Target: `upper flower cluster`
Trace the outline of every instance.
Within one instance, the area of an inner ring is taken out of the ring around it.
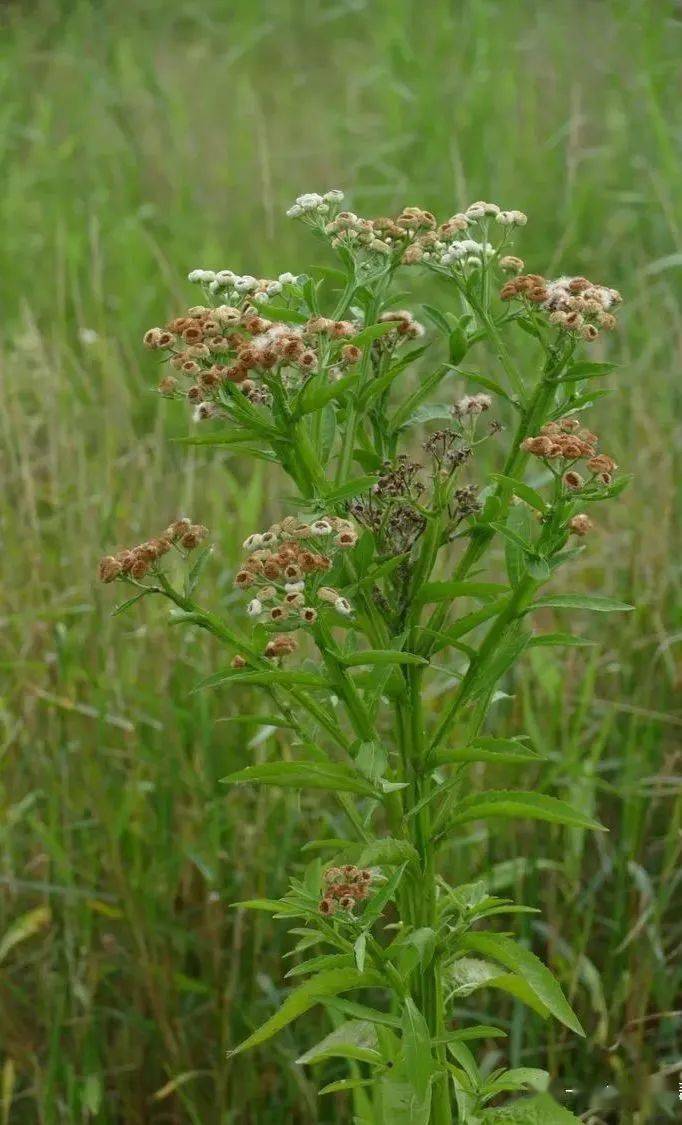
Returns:
[[[528,217],[520,210],[505,210],[497,204],[479,200],[440,223],[430,211],[416,206],[407,206],[395,217],[364,218],[351,211],[335,211],[336,205],[343,198],[340,192],[329,192],[324,195],[309,193],[299,197],[287,213],[291,217],[304,219],[330,238],[332,246],[345,247],[351,251],[388,258],[405,265],[420,263],[446,267],[455,265],[479,267],[485,259],[494,255],[498,250],[484,237],[494,222],[500,230],[500,245],[506,242],[511,228],[525,225]],[[471,238],[473,232],[483,237]]]

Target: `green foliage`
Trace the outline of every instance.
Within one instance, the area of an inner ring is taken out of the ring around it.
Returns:
[[[354,190],[351,207],[381,213],[419,197],[443,215],[467,202],[462,184],[530,212],[524,243],[529,268],[561,258],[560,268],[596,274],[621,287],[627,299],[620,330],[604,345],[623,365],[610,379],[621,391],[605,404],[602,377],[563,380],[554,415],[568,411],[603,432],[636,479],[623,504],[607,507],[581,558],[566,559],[560,589],[601,591],[638,609],[593,621],[581,608],[542,605],[525,619],[534,631],[519,666],[508,665],[488,713],[479,694],[440,746],[475,746],[479,728],[504,738],[525,729],[546,763],[442,763],[440,776],[462,787],[446,799],[512,783],[561,797],[613,830],[593,847],[587,830],[501,819],[462,826],[438,862],[452,886],[485,873],[493,891],[539,903],[552,924],[546,947],[591,1039],[587,1045],[494,991],[447,1011],[460,1026],[484,1011],[511,1032],[500,1048],[513,1071],[525,1060],[550,1067],[555,1088],[576,1087],[575,1112],[617,1117],[674,1115],[676,1101],[665,1068],[679,1056],[669,1006],[675,941],[670,922],[679,833],[673,766],[676,597],[665,563],[674,513],[672,443],[678,262],[671,250],[679,193],[668,95],[676,64],[675,19],[607,3],[575,17],[565,3],[520,17],[514,5],[442,7],[420,20],[404,5],[381,15],[354,10],[352,51],[337,13],[184,6],[181,13],[151,0],[142,22],[130,5],[7,6],[3,26],[5,188],[2,201],[4,418],[3,501],[4,550],[3,839],[6,890],[0,933],[48,903],[52,920],[13,944],[3,965],[3,1110],[12,1119],[146,1121],[153,1115],[203,1123],[249,1112],[266,1125],[312,1114],[312,1087],[343,1072],[339,1061],[305,1074],[292,1065],[305,1045],[326,1035],[339,1010],[324,1002],[266,1046],[226,1067],[224,1051],[276,1008],[283,952],[291,947],[283,899],[244,915],[225,909],[237,897],[282,894],[307,834],[350,839],[322,851],[325,858],[366,848],[406,844],[396,863],[408,863],[399,898],[423,889],[396,805],[359,794],[357,826],[345,824],[347,795],[218,784],[221,775],[290,756],[301,717],[326,753],[356,738],[331,687],[240,681],[190,696],[195,683],[228,662],[197,616],[186,612],[183,631],[165,629],[165,617],[140,590],[112,623],[109,592],[92,597],[96,555],[186,510],[211,527],[218,550],[205,563],[200,597],[224,623],[243,618],[229,586],[242,539],[269,518],[300,509],[279,473],[267,413],[238,403],[242,440],[222,445],[223,423],[189,429],[181,408],[155,399],[157,363],[134,345],[144,328],[174,311],[188,294],[176,277],[194,265],[236,264],[259,274],[307,264],[300,231],[275,217],[294,190],[316,184],[321,165]],[[344,409],[377,410],[385,390],[395,411],[439,358],[454,364],[447,337],[461,323],[469,347],[462,366],[430,393],[443,402],[474,388],[498,395],[501,438],[478,448],[468,477],[478,485],[500,469],[522,410],[492,347],[442,287],[418,282],[400,305],[442,304],[445,322],[359,393],[355,378],[329,396],[320,425],[320,460],[331,482]],[[423,709],[429,734],[509,593],[497,600],[455,605],[447,621],[431,617],[451,603],[428,603],[413,651],[430,660]],[[410,551],[387,560],[377,553],[359,586],[371,605],[377,592],[399,613],[401,569]],[[355,1078],[322,1108],[325,1121],[367,1120],[372,1079]],[[520,356],[530,386],[537,340],[504,314],[495,323]],[[454,581],[455,565],[478,535],[465,524],[443,549],[434,580]],[[387,666],[369,689],[373,717],[399,696],[403,672]],[[326,310],[343,294],[345,267],[308,270],[325,284],[307,294]],[[549,1121],[550,1101],[524,1098],[513,1107],[480,1112]],[[575,626],[598,644],[593,652],[539,643]],[[514,474],[551,504],[550,479],[532,462]],[[356,444],[350,479],[381,472],[376,455]],[[279,705],[270,691],[301,694],[290,719],[263,720]],[[505,583],[503,536],[497,534],[485,576]],[[390,902],[376,924],[377,941],[388,945],[400,908]],[[509,921],[538,952],[547,935],[524,916]],[[584,969],[586,952],[596,970],[607,1012],[599,1015]],[[417,424],[395,440],[412,453],[423,439]],[[355,574],[340,587],[362,614]],[[473,1044],[484,1074],[496,1045]],[[350,676],[362,694],[374,668],[357,668]],[[391,747],[383,777],[398,776],[400,753]],[[389,1005],[389,987],[367,993],[368,1004]],[[531,578],[545,581],[543,567],[532,557],[523,560]],[[307,319],[277,299],[282,320]],[[616,89],[610,79],[620,59],[630,60]]]

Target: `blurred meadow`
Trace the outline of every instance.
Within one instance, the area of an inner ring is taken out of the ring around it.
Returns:
[[[495,716],[500,733],[527,731],[550,761],[526,781],[596,813],[611,831],[597,839],[549,825],[508,825],[470,835],[452,855],[454,880],[492,867],[494,884],[543,909],[517,932],[552,962],[589,1033],[584,1042],[511,1003],[505,1012],[511,1064],[549,1065],[560,1100],[594,1125],[679,1121],[682,896],[680,892],[679,595],[675,525],[679,472],[682,227],[680,80],[682,9],[674,2],[498,0],[294,0],[48,2],[0,7],[0,378],[2,382],[0,528],[0,737],[0,1123],[103,1123],[107,1125],[350,1122],[349,1102],[315,1098],[315,1075],[294,1062],[325,1026],[322,1013],[288,1030],[266,1048],[228,1065],[224,1052],[272,1011],[286,986],[286,925],[228,908],[241,897],[283,894],[309,834],[334,835],[322,803],[277,791],[225,790],[219,778],[260,756],[287,753],[286,736],[220,723],[260,701],[224,692],[191,695],[192,684],[223,658],[212,640],[168,629],[166,610],[154,603],[112,619],[113,593],[93,581],[103,551],[140,539],[185,510],[212,529],[217,546],[203,596],[229,614],[233,568],[243,537],[277,513],[276,496],[288,488],[267,466],[173,444],[191,426],[181,405],[158,399],[155,358],[141,348],[142,331],[193,302],[188,269],[230,267],[263,276],[308,269],[319,249],[283,212],[298,192],[342,187],[352,208],[375,215],[419,203],[445,216],[480,196],[529,213],[519,250],[532,270],[588,274],[624,292],[620,330],[595,352],[622,364],[589,419],[634,482],[605,518],[570,577],[572,589],[610,594],[636,604],[633,614],[556,619],[596,641],[592,649],[534,649]]]

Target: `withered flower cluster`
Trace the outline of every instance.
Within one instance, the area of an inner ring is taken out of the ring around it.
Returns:
[[[381,475],[368,494],[353,499],[348,507],[355,520],[374,533],[381,554],[394,555],[405,553],[423,532],[426,525],[426,519],[416,506],[425,487],[420,478],[422,466],[402,454],[393,460],[384,462]]]
[[[150,569],[175,546],[188,551],[195,549],[208,534],[208,529],[202,525],[193,523],[189,518],[184,517],[171,523],[161,534],[131,548],[122,550],[115,555],[105,556],[99,562],[98,575],[101,581],[109,583],[116,579],[129,577],[138,581],[144,578]]]
[[[611,485],[617,465],[610,456],[597,452],[598,436],[590,431],[582,428],[577,420],[572,418],[565,418],[560,420],[546,423],[541,429],[539,435],[527,437],[522,443],[522,449],[544,460],[551,461],[559,459],[569,463],[584,459],[593,481],[606,486]],[[578,491],[584,483],[579,473],[569,470],[564,475],[564,482],[571,491]]]
[[[336,378],[361,358],[362,350],[351,342],[361,327],[350,321],[315,316],[300,326],[269,319],[248,302],[242,307],[221,304],[216,307],[194,306],[183,316],[172,319],[163,327],[150,328],[144,337],[145,347],[168,351],[170,365],[179,375],[166,375],[159,384],[160,393],[172,397],[185,397],[195,408],[195,419],[209,418],[220,412],[222,392],[232,383],[252,402],[268,406],[271,402],[270,379],[275,378],[285,390],[295,390],[321,367],[321,350],[324,349],[325,367],[330,368]]]
[[[596,340],[600,330],[610,330],[616,327],[616,319],[610,310],[621,302],[622,298],[617,290],[593,283],[584,277],[561,277],[552,281],[538,274],[524,274],[511,279],[505,283],[500,292],[502,300],[516,299],[541,309],[549,314],[549,323],[564,331],[576,334],[588,341]]]
[[[308,524],[293,517],[287,517],[264,531],[251,534],[244,542],[244,549],[250,552],[234,580],[240,589],[252,589],[253,596],[247,607],[247,614],[256,620],[287,624],[290,629],[313,625],[317,619],[320,604],[328,604],[345,617],[353,611],[350,603],[334,588],[320,584],[323,575],[332,568],[334,553],[352,548],[357,541],[357,534],[350,521],[334,516],[325,516]],[[268,644],[267,656],[287,655],[287,644],[292,652],[296,642],[287,634],[283,634]],[[325,550],[319,550],[322,542]]]
[[[353,865],[346,865],[342,867],[330,867],[324,873],[323,878],[325,886],[319,905],[320,913],[328,916],[333,914],[339,909],[347,912],[352,911],[356,904],[368,898],[371,886],[372,874],[369,869],[358,868]]]

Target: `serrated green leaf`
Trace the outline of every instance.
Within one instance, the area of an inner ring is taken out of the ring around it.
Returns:
[[[503,790],[483,792],[466,797],[457,804],[448,822],[450,826],[482,819],[487,819],[515,817],[541,820],[594,830],[606,831],[604,826],[557,798],[544,794],[520,791]]]
[[[579,1035],[584,1036],[584,1032],[576,1016],[565,997],[561,987],[549,970],[536,955],[507,936],[490,933],[469,933],[462,936],[458,942],[460,948],[492,958],[522,977],[538,998],[557,1019]]]
[[[385,983],[381,974],[372,970],[361,973],[354,969],[338,969],[324,972],[301,985],[290,994],[274,1015],[267,1020],[240,1044],[227,1053],[231,1058],[268,1040],[295,1019],[326,998],[359,988],[372,987],[380,987]]]
[[[341,792],[351,792],[363,795],[376,795],[376,791],[369,781],[358,772],[342,765],[312,761],[288,762],[280,761],[250,766],[221,779],[224,784],[258,783],[280,787],[301,789],[310,788]]]

